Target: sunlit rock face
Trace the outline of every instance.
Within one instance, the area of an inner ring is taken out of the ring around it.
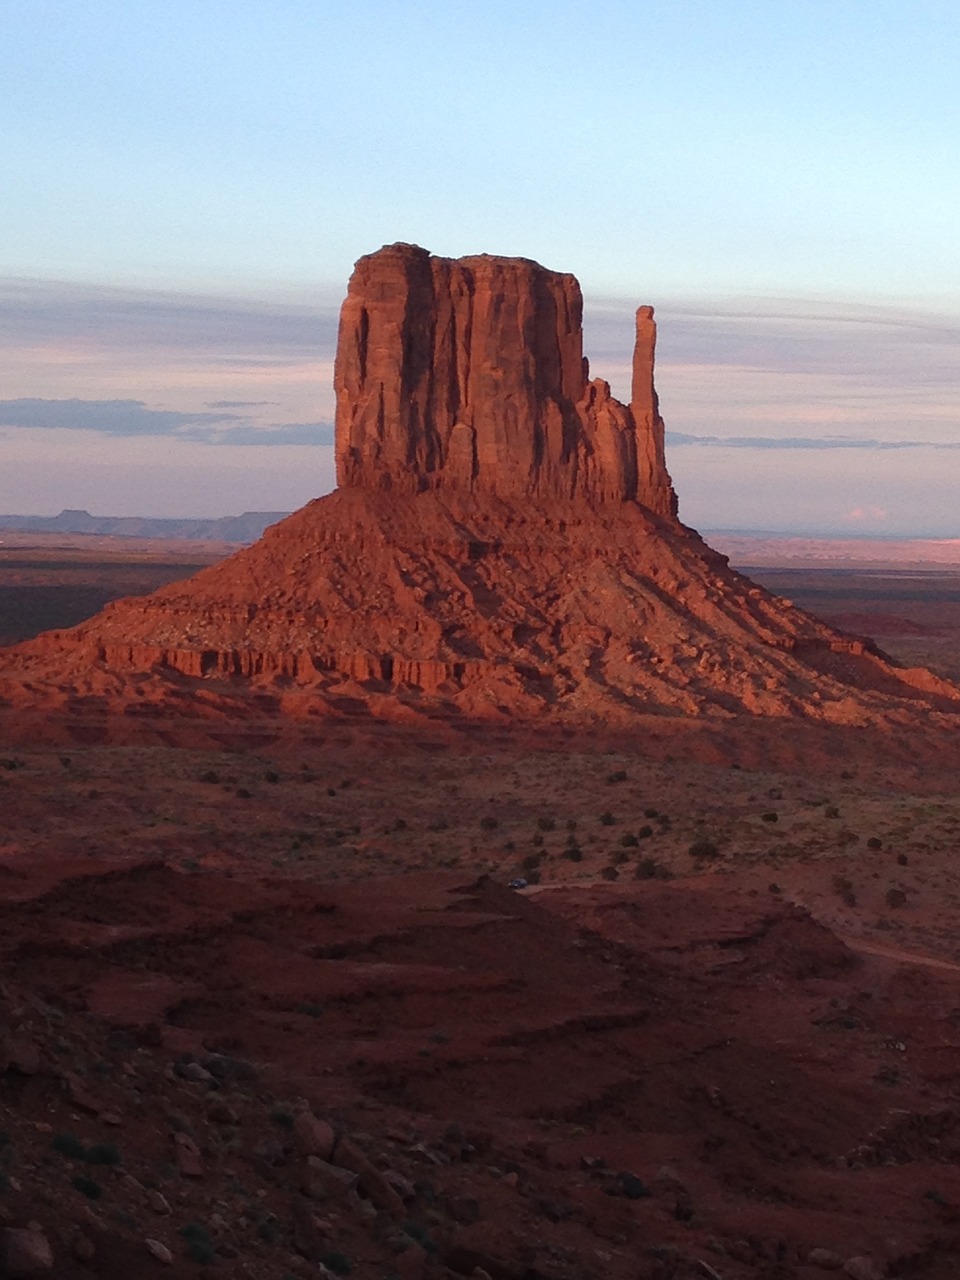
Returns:
[[[86,623],[6,651],[0,662],[0,705],[98,707],[136,717],[177,704],[196,714],[371,715],[387,719],[537,719],[633,725],[641,715],[802,717],[833,723],[894,725],[948,711],[956,718],[960,691],[924,671],[901,671],[863,639],[843,634],[740,576],[677,518],[654,382],[655,326],[651,307],[638,309],[631,404],[615,401],[604,381],[591,379],[582,353],[580,289],[575,279],[526,260],[484,256],[449,261],[408,245],[394,245],[359,260],[343,306],[336,368],[338,489],[268,529],[254,546],[148,597],[115,602]]]
[[[574,276],[547,270],[532,261],[483,255],[456,260],[434,257],[418,247],[398,243],[358,261],[341,314],[335,381],[337,396],[337,464],[339,485],[416,492],[431,488],[513,497],[534,496],[607,502],[638,501],[660,515],[675,515],[676,503],[664,460],[663,429],[652,379],[656,330],[651,307],[638,310],[632,400],[628,407],[613,398],[606,382],[590,379],[582,348],[582,294]]]

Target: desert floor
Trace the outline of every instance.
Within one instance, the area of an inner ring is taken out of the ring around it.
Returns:
[[[496,1280],[651,1280],[771,1277],[953,1277],[960,1271],[960,790],[954,761],[913,758],[910,744],[789,724],[709,727],[660,719],[633,734],[417,731],[335,721],[272,741],[226,735],[221,750],[175,726],[126,745],[64,738],[53,724],[0,745],[0,1221],[47,1238],[56,1276],[471,1276]],[[960,581],[954,574],[757,568],[758,580],[908,659],[956,676],[960,659]],[[6,548],[0,558],[0,632],[13,636],[30,614],[3,592],[18,587],[47,602],[31,616],[76,621],[77,592],[150,589],[187,560],[164,548],[140,563],[105,553],[81,563],[62,548]]]

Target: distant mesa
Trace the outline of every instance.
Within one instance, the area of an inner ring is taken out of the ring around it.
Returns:
[[[173,704],[199,715],[367,716],[416,722],[444,718],[630,725],[643,715],[799,717],[842,724],[903,724],[960,710],[960,690],[923,670],[902,670],[865,640],[836,630],[742,577],[681,522],[664,455],[664,427],[654,386],[655,324],[650,306],[638,310],[631,403],[617,402],[605,381],[590,378],[582,346],[582,298],[576,279],[525,260],[480,255],[451,261],[401,243],[359,259],[343,305],[335,370],[337,489],[269,528],[257,544],[149,597],[115,602],[90,621],[5,651],[0,667],[0,697],[8,702],[144,715]]]
[[[245,512],[239,515],[214,518],[169,518],[96,516],[83,509],[64,509],[57,516],[15,515],[0,515],[0,531],[73,534],[96,536],[197,540],[244,544],[255,542],[268,526],[285,517],[288,512]]]

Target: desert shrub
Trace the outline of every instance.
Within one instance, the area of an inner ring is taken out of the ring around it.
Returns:
[[[856,905],[856,895],[851,881],[845,877],[836,874],[833,879],[833,887],[835,891],[846,905],[851,907]]]
[[[834,805],[826,805],[824,809],[824,816],[829,819],[839,819],[840,815],[840,812],[838,807]]]
[[[94,1200],[99,1199],[102,1194],[102,1188],[100,1184],[93,1179],[83,1175],[77,1175],[72,1180],[73,1187],[89,1199]]]
[[[904,853],[899,853],[897,856],[897,861],[898,865],[903,866],[908,865],[909,860],[907,855]]]
[[[614,772],[609,775],[606,780],[608,784],[617,784],[626,781],[628,777],[626,771],[621,769]]]
[[[282,1107],[277,1106],[272,1109],[270,1113],[270,1119],[279,1127],[288,1129],[292,1129],[294,1122],[294,1117],[289,1111]]]
[[[772,894],[776,895],[780,895],[783,891],[777,882],[771,882],[768,887],[768,891]]]
[[[650,1197],[652,1194],[639,1177],[631,1172],[622,1172],[617,1176],[616,1184],[621,1194],[632,1201]]]
[[[653,807],[647,807],[644,811],[644,817],[651,819],[655,819],[660,816],[659,811]]]
[[[651,838],[654,834],[653,828],[649,825],[645,825],[640,827],[637,833],[638,840],[641,840]]]
[[[402,1223],[401,1230],[412,1240],[419,1244],[429,1253],[436,1253],[438,1249],[437,1245],[432,1239],[426,1227],[412,1219],[407,1219]]]
[[[324,1254],[320,1259],[320,1263],[330,1272],[338,1276],[351,1274],[352,1268],[352,1264],[345,1254],[339,1251],[334,1251]]]
[[[534,853],[526,856],[522,861],[522,868],[527,871],[533,870],[541,864],[543,855],[540,853]]]
[[[583,857],[582,850],[577,846],[570,846],[565,849],[562,856],[567,860],[574,862],[581,862]]]
[[[886,902],[889,907],[899,909],[906,906],[907,900],[906,894],[903,890],[896,888],[890,888],[885,895]]]
[[[72,1160],[86,1160],[86,1146],[74,1135],[67,1133],[56,1133],[51,1142],[52,1149]]]
[[[778,813],[774,811],[770,811],[762,814],[761,816],[761,820],[768,823],[778,823]]]
[[[206,1228],[198,1223],[190,1222],[180,1229],[180,1234],[186,1242],[188,1253],[192,1260],[201,1265],[207,1265],[215,1261],[215,1250],[209,1234]]]
[[[498,825],[498,820],[494,817],[490,815],[484,815],[480,821],[480,828],[485,831],[491,831],[496,829]]]
[[[877,837],[870,837],[867,841],[867,848],[873,850],[880,850],[882,847],[882,840]]]
[[[634,848],[639,846],[639,839],[634,833],[626,833],[620,837],[620,843],[623,848]]]
[[[247,799],[252,798],[252,794],[248,788],[238,786],[235,793],[238,798]]]
[[[544,816],[540,816],[537,821],[538,829],[542,832],[551,832],[555,830],[556,824],[554,817]]]
[[[268,1215],[259,1225],[257,1229],[258,1237],[268,1243],[273,1243],[280,1236],[280,1226],[278,1220],[272,1215]]]
[[[688,852],[690,856],[698,860],[711,860],[720,856],[720,848],[709,836],[701,835],[689,847]]]
[[[616,881],[619,877],[619,872],[616,866],[608,865],[601,870],[601,878],[607,881]]]
[[[215,784],[219,783],[219,776],[214,770],[207,770],[199,776],[199,781],[208,784]]]
[[[120,1164],[121,1160],[120,1152],[114,1144],[108,1143],[98,1143],[87,1149],[83,1158],[87,1163],[114,1166]]]
[[[600,825],[609,826],[615,825],[616,819],[613,814],[608,811],[606,811],[599,816]]]
[[[539,831],[534,834],[532,842],[535,847],[542,847],[544,844],[544,837],[542,832]]]
[[[279,774],[275,771],[271,770],[267,770],[264,774],[264,780],[269,784],[278,784],[280,780]]]
[[[647,856],[638,861],[635,871],[635,878],[639,880],[652,879],[667,879],[671,877],[667,868],[655,858],[651,856]]]

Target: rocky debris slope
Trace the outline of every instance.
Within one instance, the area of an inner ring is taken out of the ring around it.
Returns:
[[[88,866],[84,875],[32,875],[26,863],[0,880],[0,1262],[5,1276],[120,1277],[209,1274],[259,1280],[352,1274],[359,1280],[693,1280],[817,1280],[824,1268],[862,1280],[899,1276],[944,1280],[957,1271],[960,1127],[948,1059],[956,1039],[957,974],[853,953],[802,911],[715,884],[710,894],[678,884],[571,886],[532,898],[452,873],[341,885],[178,873],[163,864]]]
[[[133,711],[200,680],[209,706],[226,693],[271,691],[286,714],[370,713],[387,718],[426,716],[626,721],[640,714],[805,716],[837,724],[908,723],[924,712],[960,711],[960,689],[923,671],[902,670],[864,641],[837,631],[738,575],[676,518],[653,375],[655,328],[650,307],[638,310],[632,404],[618,404],[604,382],[589,381],[583,355],[577,281],[518,258],[437,259],[412,246],[396,245],[359,261],[343,308],[336,370],[338,489],[270,529],[255,547],[146,599],[116,603],[72,631],[49,634],[3,655],[0,696],[13,706],[70,700]]]

